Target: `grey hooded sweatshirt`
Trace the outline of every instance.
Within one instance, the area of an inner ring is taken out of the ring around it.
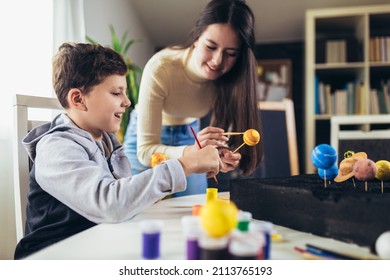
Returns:
[[[128,220],[166,195],[186,190],[186,177],[179,161],[175,159],[168,160],[159,165],[140,174],[132,176],[129,162],[120,143],[113,134],[106,133],[102,134],[110,154],[105,153],[102,142],[94,140],[91,134],[77,127],[66,114],[60,114],[50,123],[45,124],[34,129],[25,137],[23,141],[32,163],[30,175],[30,189],[28,194],[27,217],[25,237],[18,243],[15,252],[15,259],[20,259],[47,246],[91,227],[99,223],[115,223]]]

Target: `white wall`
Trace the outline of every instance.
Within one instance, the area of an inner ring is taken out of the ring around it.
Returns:
[[[84,8],[85,14],[85,21],[86,35],[87,35],[103,45],[111,45],[111,41],[109,25],[112,24],[118,36],[121,37],[125,31],[128,31],[128,39],[139,39],[143,42],[133,44],[127,55],[134,63],[143,68],[148,60],[154,52],[154,43],[150,40],[147,32],[140,21],[138,16],[134,11],[132,2],[128,0],[117,0],[113,1],[103,0],[84,0],[85,4]]]
[[[13,259],[13,255],[16,244],[15,230],[13,185],[12,126],[13,115],[12,106],[13,95],[17,93],[48,96],[52,95],[51,74],[51,61],[53,54],[52,7],[52,1],[13,0],[0,2],[0,30],[3,40],[0,49],[0,83],[1,87],[0,118],[0,259]],[[139,21],[137,16],[133,11],[131,2],[126,0],[85,0],[85,20],[86,34],[98,41],[103,45],[111,45],[110,34],[108,26],[112,24],[120,36],[128,29],[129,33],[128,38],[141,39],[142,43],[134,44],[127,56],[142,68],[154,52],[154,46],[149,40],[146,32]]]

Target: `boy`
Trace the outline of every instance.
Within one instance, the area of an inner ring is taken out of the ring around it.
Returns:
[[[110,49],[97,45],[64,43],[53,60],[53,85],[57,96],[66,113],[58,115],[52,122],[36,128],[27,135],[23,142],[33,163],[30,175],[30,191],[28,195],[27,217],[25,237],[18,243],[15,252],[15,259],[23,258],[47,246],[100,223],[112,223],[126,221],[164,196],[186,190],[186,176],[192,173],[206,173],[210,178],[219,172],[221,162],[217,150],[212,145],[177,159],[171,159],[154,168],[132,177],[129,163],[119,142],[113,134],[120,128],[121,117],[130,103],[126,93],[126,78],[127,68],[122,56]]]

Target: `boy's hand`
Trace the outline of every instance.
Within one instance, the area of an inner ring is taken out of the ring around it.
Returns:
[[[186,177],[192,173],[202,174],[200,173],[206,173],[207,177],[212,177],[219,173],[220,167],[221,169],[222,163],[218,151],[215,147],[208,145],[201,149],[194,152],[188,152],[180,158],[178,159],[182,166]]]

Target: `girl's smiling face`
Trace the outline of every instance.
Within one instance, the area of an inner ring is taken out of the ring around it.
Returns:
[[[194,51],[195,63],[197,68],[197,72],[199,72],[203,78],[210,80],[215,80],[217,79],[229,71],[235,64],[239,55],[239,51],[241,44],[238,34],[229,24],[220,24],[218,23],[209,25],[201,35],[194,43]]]

